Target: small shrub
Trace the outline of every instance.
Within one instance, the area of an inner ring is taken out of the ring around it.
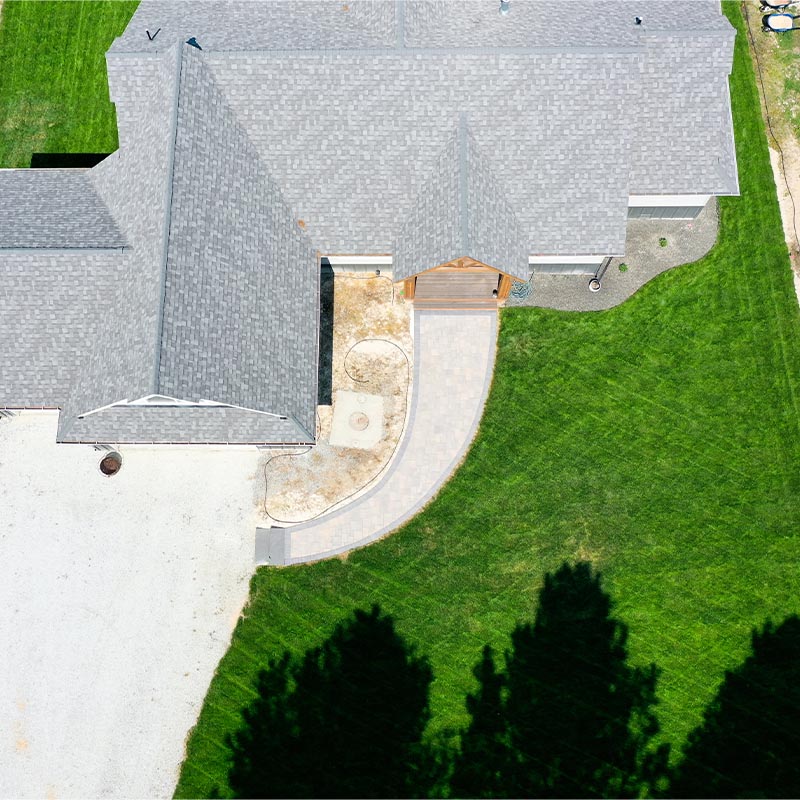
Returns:
[[[667,239],[663,237],[662,236],[659,240],[659,245],[662,247],[666,247],[668,244]]]
[[[619,267],[619,271],[623,273],[627,271],[629,266],[625,263],[620,263],[618,269]]]

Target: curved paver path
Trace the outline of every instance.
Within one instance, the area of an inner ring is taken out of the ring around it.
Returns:
[[[411,408],[404,438],[390,467],[374,488],[349,504],[314,521],[285,528],[258,528],[256,534],[256,564],[287,565],[318,560],[346,552],[381,538],[415,515],[437,492],[458,465],[468,449],[477,429],[493,374],[497,333],[497,313],[493,311],[420,311],[414,315],[414,378]]]

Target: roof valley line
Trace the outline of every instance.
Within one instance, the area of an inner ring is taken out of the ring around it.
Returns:
[[[107,55],[111,99],[116,105],[121,149],[90,170],[0,170],[0,328],[11,347],[0,365],[0,408],[60,407],[58,438],[62,442],[312,444],[316,416],[319,319],[319,253],[340,264],[344,253],[369,254],[399,281],[462,257],[525,281],[532,269],[623,254],[628,217],[699,206],[710,196],[738,193],[728,82],[735,34],[714,0],[595,0],[581,8],[593,26],[576,30],[555,26],[549,6],[512,0],[506,15],[490,0],[295,3],[289,15],[280,2],[143,2]],[[175,402],[146,403],[151,395]]]

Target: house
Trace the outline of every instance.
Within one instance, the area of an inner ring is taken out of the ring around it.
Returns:
[[[376,0],[372,2],[144,2],[107,54],[110,95],[117,112],[120,149],[89,170],[0,170],[0,330],[6,346],[0,366],[0,408],[59,407],[58,441],[82,443],[187,443],[312,444],[316,434],[320,264],[357,265],[391,275],[417,307],[495,305],[534,271],[595,274],[610,256],[623,255],[628,218],[693,217],[712,196],[738,194],[728,82],[735,34],[714,0],[590,0],[578,6],[495,0]]]

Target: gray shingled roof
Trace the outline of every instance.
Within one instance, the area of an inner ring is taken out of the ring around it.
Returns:
[[[135,441],[304,442],[312,439],[315,426],[319,270],[315,254],[202,65],[202,55],[185,44],[151,56],[126,55],[110,61],[110,86],[117,107],[122,149],[79,178],[119,219],[129,245],[122,251],[83,251],[74,254],[0,249],[0,279],[5,287],[0,306],[0,336],[18,342],[0,363],[1,402],[8,406],[61,406],[58,441]],[[124,415],[117,408],[80,416],[121,400],[133,400],[154,393],[240,405],[270,414],[231,408],[226,414],[204,408],[149,408]],[[60,176],[71,182],[75,172]]]
[[[529,272],[527,251],[516,215],[506,200],[506,193],[493,176],[493,170],[487,159],[482,155],[467,125],[466,117],[462,116],[457,129],[453,131],[435,164],[431,175],[418,195],[409,215],[403,223],[393,247],[393,276],[398,281],[431,267],[462,257],[470,257],[521,278],[527,278]]]
[[[220,88],[298,217],[304,220],[312,241],[322,253],[343,254],[390,253],[401,222],[406,219],[462,113],[481,152],[490,157],[496,180],[501,184],[524,232],[528,253],[621,253],[624,247],[632,125],[618,122],[635,103],[641,84],[635,52],[495,53],[415,54],[388,51],[378,54],[331,53],[323,55],[210,53],[206,59]]]
[[[663,194],[668,186],[671,193],[739,193],[730,106],[719,99],[728,97],[727,77],[732,63],[734,41],[732,36],[720,36],[715,33],[696,32],[689,35],[682,33],[645,35],[641,69],[646,85],[631,121],[634,126],[636,147],[632,148],[630,159],[630,194]]]
[[[60,169],[14,169],[0,171],[0,248],[94,249],[99,248],[122,248],[127,242],[105,204],[95,190],[88,171]]]
[[[672,30],[681,16],[662,3],[642,12],[646,22],[641,31],[634,26],[631,5],[601,4],[618,15],[581,31],[575,46],[552,47],[552,10],[541,2],[522,6],[533,21],[549,20],[545,42],[522,49],[488,37],[489,47],[426,48],[338,49],[318,53],[213,51],[211,36],[208,59],[218,85],[314,242],[322,253],[388,253],[421,191],[461,114],[466,114],[470,130],[516,214],[530,254],[623,253],[628,194],[652,192],[737,193],[727,83],[733,31],[714,4],[674,4],[695,25],[701,18],[708,29],[679,32],[693,60],[677,71],[670,67]],[[624,46],[597,45],[598,30],[606,35],[625,24]],[[472,5],[447,4],[452,20],[466,20]],[[404,16],[406,32],[419,7],[407,2]],[[497,27],[505,24],[495,8],[490,18]],[[438,28],[433,24],[427,35],[437,45]],[[581,11],[596,21],[589,3]],[[715,74],[704,82],[697,75]],[[687,134],[695,145],[686,147]]]
[[[215,84],[201,52],[184,44],[180,86],[169,237],[157,393],[189,400],[208,399],[263,411],[292,415],[313,435],[316,407],[319,268],[315,251]]]
[[[395,243],[391,246],[393,278],[399,280],[434,266],[445,263],[456,257],[469,255],[463,250],[462,223],[460,193],[459,137],[458,129],[454,128],[432,169],[431,174],[420,190],[416,199],[401,226]]]
[[[719,11],[719,0],[588,0],[578,6],[561,6],[536,0],[513,0],[509,16],[498,15],[498,3],[493,0],[367,0],[195,0],[143,0],[125,31],[113,44],[110,53],[159,51],[172,45],[175,40],[195,36],[205,49],[219,51],[371,49],[392,47],[429,48],[544,47],[562,49],[566,46],[602,48],[637,45],[639,30],[632,26],[634,16],[642,16],[646,31],[691,31],[703,30],[730,33],[730,27]],[[147,34],[159,31],[153,40]]]
[[[514,209],[508,201],[508,193],[503,185],[495,177],[496,166],[481,150],[463,118],[461,127],[462,203],[467,209],[461,213],[466,225],[466,242],[469,255],[479,261],[525,280],[529,274],[527,240]]]
[[[680,30],[685,32],[700,29],[721,32],[731,32],[727,20],[719,14],[719,2],[703,0],[590,0],[580,3],[555,3],[538,0],[511,0],[510,14],[503,16],[498,13],[499,2],[488,0],[408,0],[403,18],[404,40],[406,47],[433,48],[474,47],[551,47],[561,49],[566,47],[603,48],[637,45],[640,32],[632,23],[635,16],[642,16],[644,29],[657,31]]]
[[[467,112],[477,143],[503,167],[514,161],[508,176],[496,174],[506,187],[533,254],[620,252],[624,239],[626,193],[738,193],[727,84],[734,32],[714,0],[592,0],[575,8],[572,28],[558,22],[573,15],[546,3],[512,0],[511,13],[503,17],[490,0],[412,0],[397,3],[143,2],[113,51],[159,49],[178,37],[196,36],[206,51],[215,52],[215,77],[295,211],[309,222],[313,243],[325,253],[385,253],[398,233],[391,221],[406,218],[460,112]],[[308,97],[316,95],[325,113],[320,119],[308,117]],[[606,84],[598,95],[589,77],[597,68]],[[545,112],[552,136],[541,135],[537,112]],[[498,108],[495,119],[474,119],[480,109]],[[522,83],[514,78],[528,67],[539,77]],[[152,43],[143,31],[163,29]],[[270,119],[269,108],[281,108],[283,113]],[[540,172],[531,184],[532,165]],[[616,148],[610,137],[624,140]],[[502,138],[509,144],[497,153]]]
[[[107,323],[115,292],[114,282],[118,275],[114,265],[122,263],[123,255],[100,251],[78,250],[70,252],[52,252],[39,250],[13,251],[0,249],[0,338],[3,342],[3,352],[0,358],[0,404],[12,407],[62,406],[75,383],[81,380],[87,348]]]
[[[107,268],[113,275],[114,290],[103,307],[91,306],[93,315],[103,320],[102,335],[84,335],[81,350],[81,368],[66,396],[57,398],[62,410],[59,420],[58,439],[63,440],[80,414],[123,400],[134,400],[154,392],[156,376],[157,342],[163,296],[162,278],[166,256],[167,216],[171,178],[170,164],[175,135],[174,125],[180,49],[174,46],[169,52],[153,56],[129,56],[121,63],[109,60],[109,82],[112,100],[116,103],[121,148],[90,171],[94,184],[123,229],[130,243],[119,262],[108,262]]]
[[[150,53],[169,48],[177,39],[184,40],[193,35],[206,50],[250,50],[273,49],[311,50],[339,48],[391,47],[395,42],[395,3],[390,0],[355,0],[351,2],[323,0],[193,0],[190,4],[184,0],[155,0],[140,3],[124,33],[114,41],[109,52],[115,55],[128,52]],[[147,34],[148,29],[151,35],[159,31],[151,41]]]

